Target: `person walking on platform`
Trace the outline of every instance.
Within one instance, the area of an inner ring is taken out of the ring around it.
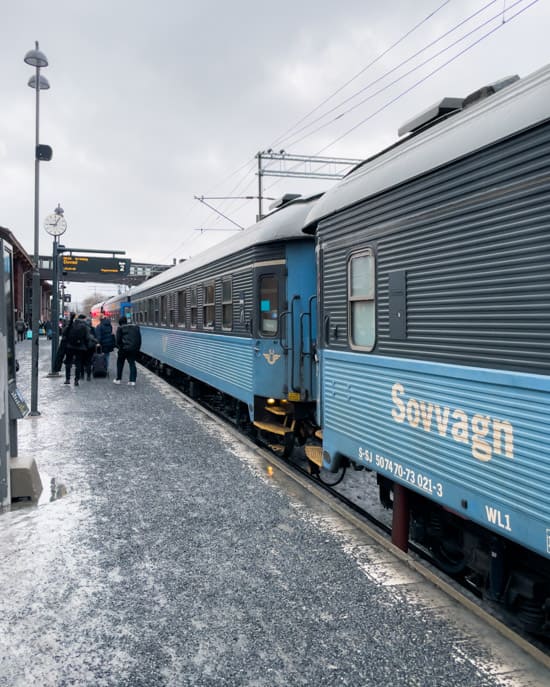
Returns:
[[[52,326],[50,321],[46,320],[44,323],[45,334],[46,334],[48,340],[52,340]]]
[[[64,384],[70,384],[71,367],[74,361],[75,369],[74,385],[79,386],[79,380],[83,375],[83,368],[84,356],[88,349],[91,339],[88,326],[85,321],[85,315],[81,314],[75,320],[75,313],[71,313],[69,322],[63,331],[63,337],[66,343],[65,367],[66,371],[65,380]]]
[[[97,347],[97,339],[95,336],[95,331],[91,323],[91,319],[87,317],[84,321],[88,330],[89,337],[86,350],[83,355],[83,378],[85,372],[87,381],[91,381],[92,365],[92,359]]]
[[[105,354],[106,362],[108,369],[110,352],[114,351],[115,345],[115,337],[113,333],[111,320],[107,317],[103,317],[95,329],[95,336],[101,349],[101,352]]]
[[[15,327],[17,334],[17,338],[18,342],[24,341],[27,329],[27,325],[25,321],[20,317],[15,323]]]
[[[113,380],[115,384],[121,384],[122,373],[125,361],[128,360],[129,368],[129,386],[135,386],[137,376],[136,359],[141,347],[141,333],[138,325],[133,324],[129,324],[126,317],[119,318],[119,326],[116,333],[116,345],[118,349],[116,378]]]

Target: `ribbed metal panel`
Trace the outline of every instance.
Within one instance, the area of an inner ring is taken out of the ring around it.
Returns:
[[[255,262],[274,259],[283,259],[285,253],[284,244],[266,244],[249,247],[239,253],[230,254],[208,264],[203,264],[195,270],[190,271],[171,279],[167,277],[164,282],[157,278],[154,285],[148,290],[146,283],[140,287],[139,296],[136,291],[136,297],[143,298],[148,298],[172,291],[180,290],[192,284],[198,284],[223,274],[230,274],[251,265]]]
[[[251,341],[246,339],[188,331],[164,330],[148,327],[141,327],[142,335],[142,351],[170,366],[247,402],[252,398],[253,386],[253,372],[254,358]]]
[[[546,123],[489,147],[406,184],[369,199],[322,222],[318,229],[323,255],[323,315],[330,315],[330,348],[348,349],[347,314],[347,260],[352,251],[363,246],[372,246],[376,252],[377,276],[377,354],[550,374],[550,123]],[[389,272],[405,269],[407,288],[407,336],[405,341],[392,340],[389,335],[388,290]]]
[[[158,298],[162,295],[167,295],[175,311],[176,322],[180,321],[177,299],[177,292],[193,286],[197,289],[198,322],[196,327],[200,330],[203,326],[203,309],[204,299],[203,284],[216,279],[217,296],[216,301],[216,331],[222,331],[221,319],[222,315],[221,300],[221,275],[233,275],[233,330],[224,333],[240,336],[246,335],[246,318],[241,322],[240,313],[239,294],[244,297],[246,314],[250,317],[252,304],[253,282],[253,263],[285,259],[285,244],[275,243],[250,247],[240,253],[231,254],[206,265],[202,264],[199,268],[160,283],[158,278],[149,290],[144,284],[135,297],[138,310],[147,310],[141,304],[151,298]],[[188,302],[186,324],[190,326],[190,303]]]
[[[550,116],[550,65],[545,65],[542,69],[509,85],[498,92],[476,103],[468,105],[461,111],[413,135],[405,137],[385,150],[371,157],[324,194],[322,198],[311,208],[305,223],[306,231],[312,231],[321,218],[332,216],[344,208],[353,206],[368,196],[373,196],[386,190],[392,186],[402,186],[408,181],[426,174],[431,170],[443,168],[451,162],[547,121]]]
[[[397,360],[383,357],[324,351],[323,360],[324,447],[330,451],[342,451],[355,460],[403,482],[421,493],[427,492],[419,486],[418,474],[432,481],[433,491],[430,497],[487,526],[487,508],[499,508],[503,524],[505,513],[511,518],[511,530],[502,533],[546,553],[546,529],[550,524],[550,465],[547,459],[549,448],[547,419],[550,414],[549,379],[541,377],[535,382],[532,375],[487,370],[483,373],[455,366]],[[496,429],[498,421],[509,423],[510,433],[507,437]],[[377,453],[392,462],[379,469],[374,459]],[[398,404],[392,396],[396,383],[402,386]],[[486,424],[487,432],[479,432],[477,416]],[[483,459],[475,456],[477,444],[483,447]],[[361,459],[368,451],[374,463]],[[414,472],[414,479],[407,479],[407,470]],[[406,404],[414,398],[410,410]]]

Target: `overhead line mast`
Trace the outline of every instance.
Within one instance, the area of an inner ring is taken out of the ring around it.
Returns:
[[[263,176],[325,179],[336,180],[343,178],[350,168],[362,162],[363,159],[332,157],[326,157],[290,154],[281,149],[278,153],[270,149],[256,153],[256,157],[258,161],[258,197],[259,203],[257,221],[263,218],[262,202],[263,198]],[[265,164],[274,161],[280,163],[278,168],[269,167]],[[285,168],[287,162],[299,163],[289,169]],[[336,168],[347,168],[343,171],[337,171]],[[321,171],[328,167],[328,171]]]

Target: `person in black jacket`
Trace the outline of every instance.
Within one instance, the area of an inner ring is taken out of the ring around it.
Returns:
[[[75,313],[71,313],[69,322],[63,330],[63,336],[66,351],[65,358],[65,366],[66,372],[64,384],[70,384],[70,379],[71,367],[74,361],[75,369],[74,385],[79,387],[79,380],[83,375],[83,365],[84,357],[92,343],[88,327],[85,321],[86,317],[82,314],[75,318]]]
[[[116,345],[118,349],[117,364],[117,371],[116,378],[112,381],[116,384],[120,384],[125,360],[128,360],[129,368],[129,386],[135,386],[137,376],[136,359],[141,347],[141,333],[138,325],[133,324],[129,324],[126,317],[119,318],[119,326],[116,333]]]
[[[87,380],[91,381],[92,364],[92,360],[98,342],[95,336],[95,330],[91,323],[91,319],[86,317],[85,321],[88,331],[87,349],[83,355],[83,377],[85,371]]]
[[[109,317],[103,317],[95,329],[95,336],[101,348],[101,352],[105,354],[107,367],[109,366],[109,354],[115,349],[115,337],[113,333],[111,321]]]
[[[15,323],[15,327],[17,334],[19,343],[25,340],[26,332],[28,327],[26,322],[20,317]]]

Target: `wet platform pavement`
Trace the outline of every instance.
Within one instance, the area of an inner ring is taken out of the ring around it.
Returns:
[[[252,685],[449,686],[542,685],[548,675],[532,666],[529,658],[506,643],[494,650],[480,625],[472,624],[456,604],[433,589],[415,573],[380,549],[277,470],[270,476],[260,455],[139,365],[137,386],[118,385],[107,379],[82,381],[79,387],[62,385],[62,378],[48,378],[49,346],[40,342],[39,417],[18,421],[19,455],[35,455],[45,488],[39,505],[5,511],[0,518],[0,686],[153,686]],[[30,399],[30,342],[16,345],[21,368],[17,385]],[[523,682],[526,668],[533,681]]]

